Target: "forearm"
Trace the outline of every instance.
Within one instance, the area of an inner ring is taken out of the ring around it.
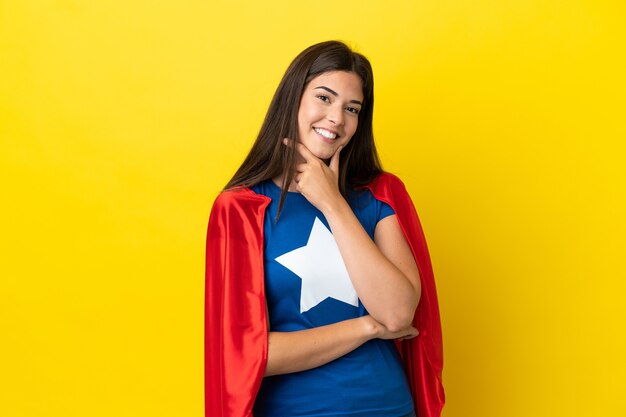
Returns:
[[[354,287],[360,299],[372,317],[392,330],[397,330],[406,326],[411,322],[419,299],[419,289],[414,286],[404,273],[389,260],[381,251],[367,233],[344,199],[340,199],[325,209],[324,214],[328,221]]]
[[[378,336],[378,330],[369,317],[364,316],[310,329],[291,332],[268,332],[268,359],[265,376],[289,373],[307,370],[326,364],[352,351],[369,340]]]

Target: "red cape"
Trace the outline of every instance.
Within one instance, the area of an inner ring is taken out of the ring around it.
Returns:
[[[208,226],[206,252],[205,323],[205,417],[252,417],[252,408],[265,371],[267,359],[267,332],[266,305],[264,288],[263,237],[265,210],[271,199],[247,188],[222,192],[213,205]],[[442,335],[435,284],[429,255],[423,232],[413,204],[401,180],[389,173],[383,173],[367,186],[376,198],[391,205],[413,253],[420,273],[422,290],[420,301],[415,314],[414,325],[419,329],[419,336],[413,339],[396,343],[402,357],[418,417],[439,417],[445,401],[441,376],[443,363]]]

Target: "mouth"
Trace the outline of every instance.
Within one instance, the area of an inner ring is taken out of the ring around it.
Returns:
[[[326,139],[330,140],[334,140],[340,137],[337,133],[337,132],[330,131],[326,129],[321,128],[313,127],[313,130],[319,135]]]

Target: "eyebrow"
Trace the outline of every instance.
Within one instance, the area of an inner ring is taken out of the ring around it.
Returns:
[[[325,86],[319,86],[315,88],[318,89],[322,89],[327,91],[338,98],[339,94],[333,90]],[[362,105],[362,102],[357,100],[350,100],[350,103],[353,103],[357,104]]]

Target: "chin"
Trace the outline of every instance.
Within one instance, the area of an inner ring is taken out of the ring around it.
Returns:
[[[333,155],[336,150],[336,148],[331,152],[330,152],[327,150],[322,151],[312,152],[318,158],[326,161],[330,159]]]

